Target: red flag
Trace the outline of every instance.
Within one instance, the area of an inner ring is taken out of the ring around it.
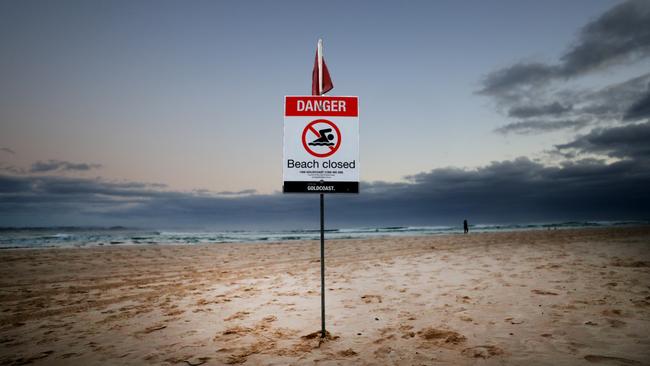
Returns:
[[[324,59],[322,56],[322,44],[319,40],[319,48],[317,49],[314,66],[312,74],[312,95],[319,95],[324,94],[332,89],[333,89],[333,84],[327,67]],[[319,93],[319,55],[322,62],[322,89]]]

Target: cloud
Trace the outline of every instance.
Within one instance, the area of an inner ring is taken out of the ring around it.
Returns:
[[[518,63],[493,72],[487,75],[483,81],[483,88],[478,92],[487,95],[510,93],[516,89],[523,89],[540,86],[556,79],[568,79],[612,65],[644,58],[650,56],[650,2],[643,0],[630,0],[617,5],[583,27],[574,43],[560,58],[560,62],[556,64],[532,63]]]
[[[546,166],[525,157],[491,163],[476,169],[441,168],[408,176],[403,182],[362,182],[360,195],[327,195],[326,200],[326,221],[328,227],[457,224],[465,217],[474,222],[521,222],[584,219],[650,219],[650,166],[647,149],[624,152],[632,158],[610,163],[598,158],[564,162],[558,166]],[[253,194],[251,189],[224,196],[222,192],[184,192],[161,189],[154,185],[136,182],[109,182],[99,179],[87,179],[56,176],[14,176],[0,175],[0,226],[33,225],[120,225],[154,227],[194,227],[230,229],[299,228],[318,227],[318,196],[314,195]],[[570,148],[615,154],[633,139],[628,136],[641,130],[605,130],[574,141]],[[642,149],[642,143],[638,142],[635,149]]]
[[[633,0],[624,2],[614,7],[595,20],[584,26],[576,43],[566,54],[561,57],[562,77],[570,77],[616,63],[635,60],[650,55],[650,3],[646,0]]]
[[[508,134],[512,133],[519,134],[534,134],[559,130],[570,128],[577,130],[586,126],[591,122],[589,119],[578,119],[574,120],[529,120],[510,123],[495,129],[494,131],[501,134]]]
[[[558,130],[610,126],[642,120],[650,116],[650,72],[599,88],[578,88],[572,79],[599,72],[610,71],[613,66],[626,64],[650,57],[650,2],[642,0],[629,0],[618,4],[582,27],[574,41],[556,63],[528,62],[519,62],[489,73],[482,81],[482,87],[477,93],[490,97],[495,101],[498,111],[517,120],[498,128],[494,131],[503,134],[539,134]]]
[[[647,106],[647,102],[644,98],[648,93],[647,85],[650,81],[650,72],[621,82],[611,84],[601,88],[588,90],[566,89],[547,95],[544,90],[538,90],[533,100],[540,101],[532,105],[530,102],[510,99],[500,100],[501,106],[508,110],[508,116],[533,121],[529,124],[538,123],[545,125],[553,125],[558,118],[565,120],[590,120],[594,124],[605,122],[619,122],[626,118],[630,120],[643,118],[643,112]],[[565,128],[575,128],[574,124],[566,123]],[[550,131],[542,127],[537,132]]]
[[[17,154],[15,152],[15,151],[9,148],[5,147],[1,147],[0,150],[0,151],[13,155]]]
[[[561,151],[566,150],[574,151],[579,154],[603,154],[611,157],[632,159],[637,160],[650,160],[650,122],[646,123],[603,129],[596,129],[585,135],[577,137],[574,141],[564,144],[556,145],[556,148]]]
[[[547,65],[540,63],[518,63],[493,72],[487,75],[483,81],[483,89],[478,92],[485,95],[500,94],[506,92],[510,92],[517,87],[527,87],[541,85],[547,82],[551,79],[557,76],[558,72],[557,67]]]
[[[624,118],[626,120],[637,120],[650,118],[650,83],[648,89],[645,94],[640,97],[637,101],[632,104],[626,112]]]
[[[479,91],[479,94],[490,95],[496,95],[510,93],[516,88],[528,88],[538,86],[546,83],[558,75],[558,71],[557,67],[547,65],[540,63],[518,63],[493,72],[487,75],[482,82],[484,88]]]
[[[511,117],[521,118],[525,118],[541,116],[557,116],[563,114],[572,110],[572,105],[564,105],[556,101],[552,103],[541,105],[532,105],[516,106],[509,110],[508,115]]]
[[[254,194],[258,191],[254,189],[244,189],[246,190],[234,191],[222,191],[216,192],[217,195],[230,196],[249,195]]]
[[[61,171],[89,171],[89,170],[101,168],[102,164],[74,163],[65,161],[53,160],[49,160],[46,162],[38,161],[32,164],[29,172],[36,173],[41,173]]]
[[[575,111],[578,114],[606,120],[620,121],[625,118],[625,115],[630,113],[630,108],[634,108],[633,104],[641,102],[640,101],[647,92],[647,86],[650,82],[650,73],[646,73],[629,79],[619,83],[612,84],[600,89],[594,91],[572,92],[568,92],[560,97],[572,100],[573,104],[580,104],[583,106]]]
[[[25,170],[22,168],[13,165],[9,165],[2,162],[0,162],[0,172],[6,172],[12,174],[25,174]]]

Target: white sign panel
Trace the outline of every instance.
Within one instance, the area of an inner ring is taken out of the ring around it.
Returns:
[[[359,137],[358,98],[346,96],[342,97],[330,96],[286,96],[285,101],[284,129],[283,178],[283,193],[359,193]]]

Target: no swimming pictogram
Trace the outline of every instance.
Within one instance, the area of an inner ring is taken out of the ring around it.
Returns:
[[[308,153],[316,157],[323,158],[333,155],[339,148],[341,144],[341,133],[338,127],[331,121],[324,119],[319,119],[311,122],[303,129],[302,136],[302,142],[303,146]]]

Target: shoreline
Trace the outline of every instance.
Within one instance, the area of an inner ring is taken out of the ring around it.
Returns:
[[[25,247],[0,247],[0,253],[7,251],[22,250],[52,250],[63,249],[63,250],[107,248],[154,247],[158,246],[167,247],[190,247],[220,245],[260,245],[271,244],[271,245],[310,242],[317,242],[321,239],[291,239],[289,240],[263,240],[253,241],[219,242],[183,243],[168,243],[164,242],[154,243],[133,243],[77,245],[73,244],[67,245],[60,245]],[[468,235],[478,235],[539,232],[572,231],[607,230],[621,230],[650,228],[650,224],[618,224],[620,225],[604,226],[564,227],[558,227],[554,229],[542,227],[500,230],[471,230]],[[388,233],[364,237],[336,238],[327,238],[328,230],[326,230],[325,237],[326,242],[333,241],[351,241],[394,238],[395,239],[407,239],[429,237],[453,237],[466,235],[460,230],[457,232],[425,233],[421,234],[405,235]]]

